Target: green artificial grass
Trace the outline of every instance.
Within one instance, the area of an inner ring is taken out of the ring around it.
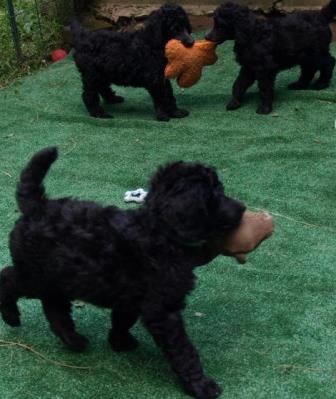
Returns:
[[[61,156],[46,179],[47,190],[51,197],[70,195],[128,208],[135,206],[122,203],[125,190],[146,186],[149,177],[159,165],[171,160],[199,160],[216,167],[228,194],[243,201],[252,209],[266,209],[274,215],[276,230],[274,235],[251,255],[247,264],[241,267],[233,259],[221,257],[197,271],[199,281],[196,289],[189,298],[185,316],[188,331],[200,354],[207,374],[215,378],[224,389],[222,397],[236,399],[335,398],[336,360],[336,137],[335,78],[328,90],[295,92],[286,90],[287,84],[298,77],[298,69],[281,73],[277,81],[274,114],[266,116],[255,114],[259,96],[255,86],[251,88],[241,109],[231,113],[224,110],[238,69],[234,61],[231,43],[218,48],[219,62],[205,69],[202,79],[196,86],[184,91],[175,86],[178,104],[192,112],[188,118],[161,123],[154,120],[152,104],[147,93],[142,89],[118,88],[117,93],[126,97],[126,103],[110,107],[115,119],[99,120],[88,117],[81,100],[81,82],[71,57],[19,82],[0,92],[0,184],[1,188],[0,213],[0,265],[11,264],[6,238],[18,216],[14,197],[15,187],[21,169],[34,152],[46,146],[58,145]],[[91,345],[84,354],[69,353],[49,330],[38,301],[21,299],[22,327],[14,329],[0,322],[0,399],[57,399],[126,398],[175,399],[186,398],[164,358],[140,323],[133,330],[141,345],[134,353],[116,354],[110,350],[106,338],[109,327],[109,311],[86,304],[75,308],[74,313],[78,329],[90,339]],[[42,354],[47,360],[8,341],[25,344]],[[53,363],[48,360],[91,368],[79,370]]]

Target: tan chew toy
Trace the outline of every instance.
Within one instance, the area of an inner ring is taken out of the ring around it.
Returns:
[[[246,260],[246,254],[252,251],[263,241],[267,238],[270,237],[273,232],[274,228],[273,220],[271,215],[267,213],[257,213],[249,211],[245,211],[240,224],[233,232],[232,234],[225,238],[221,246],[223,254],[235,257],[239,263],[244,263]]]
[[[217,56],[215,52],[216,43],[204,40],[195,41],[192,47],[186,48],[179,40],[173,39],[166,44],[165,53],[168,60],[165,70],[165,77],[169,79],[177,78],[177,82],[180,87],[186,88],[192,86],[201,78],[202,70],[203,66],[214,64],[217,60]]]

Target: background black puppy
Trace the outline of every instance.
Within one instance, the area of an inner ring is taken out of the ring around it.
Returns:
[[[23,171],[17,189],[17,202],[22,215],[17,222],[10,236],[10,250],[14,266],[4,268],[0,274],[0,310],[4,321],[12,326],[20,326],[20,314],[16,303],[21,296],[40,299],[51,329],[70,349],[81,350],[87,345],[87,339],[76,331],[71,315],[71,300],[80,299],[102,307],[113,308],[112,325],[108,340],[115,351],[131,350],[137,345],[129,330],[140,316],[156,342],[163,350],[186,390],[197,398],[216,398],[220,393],[220,389],[215,382],[205,376],[197,353],[186,333],[181,313],[186,295],[193,289],[195,277],[192,271],[195,267],[206,263],[219,254],[213,244],[230,232],[239,224],[245,209],[242,204],[226,196],[214,169],[198,163],[175,162],[159,169],[152,179],[145,204],[136,210],[124,211],[112,206],[103,207],[95,203],[66,198],[54,200],[46,198],[43,180],[50,166],[57,159],[57,149],[51,148],[38,152]]]
[[[189,112],[177,108],[176,102],[170,82],[164,76],[164,69],[166,65],[165,48],[167,41],[174,38],[182,41],[185,46],[191,46],[193,42],[190,22],[183,8],[177,5],[164,5],[158,10],[153,12],[146,21],[143,29],[133,32],[115,32],[104,30],[91,33],[84,30],[76,20],[72,24],[72,32],[74,40],[75,52],[74,58],[77,66],[82,76],[83,90],[83,100],[90,115],[101,118],[112,117],[99,105],[99,95],[109,104],[122,102],[124,98],[115,95],[109,84],[138,87],[145,87],[153,99],[157,119],[161,121],[168,121],[170,117],[179,118],[187,116]]]
[[[320,11],[310,11],[298,12],[288,15],[272,17],[265,19],[259,19],[245,6],[230,2],[221,5],[215,12],[213,30],[206,35],[206,39],[221,43],[227,40],[235,40],[234,49],[237,61],[242,66],[232,89],[232,98],[227,106],[227,110],[234,110],[240,106],[243,95],[252,84],[257,80],[261,98],[261,105],[257,108],[258,113],[267,114],[272,111],[273,96],[275,79],[278,72],[299,64],[301,68],[301,75],[297,81],[289,85],[289,89],[305,89],[310,88],[318,90],[328,87],[331,79],[336,59],[330,55],[329,48],[332,35],[328,24],[336,13],[336,0],[332,1]],[[318,70],[321,74],[314,84],[310,86],[312,79]]]

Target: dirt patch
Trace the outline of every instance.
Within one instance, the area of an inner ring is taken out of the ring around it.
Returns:
[[[197,16],[191,15],[189,17],[194,32],[205,30],[207,30],[211,28],[213,24],[213,20],[212,16],[202,15]]]

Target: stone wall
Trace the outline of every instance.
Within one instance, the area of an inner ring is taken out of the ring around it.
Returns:
[[[241,0],[241,3],[245,4],[254,9],[267,12],[273,9],[281,9],[290,11],[300,9],[318,9],[328,1],[322,0]],[[163,1],[153,0],[96,0],[92,3],[97,7],[103,7],[107,5],[117,5],[121,6],[130,5],[136,6],[161,5]],[[213,9],[217,5],[221,4],[225,0],[181,0],[177,2],[184,6],[195,6],[208,6]]]
[[[135,28],[143,22],[150,12],[156,9],[167,0],[94,0],[90,1],[84,0],[73,0],[68,3],[80,4],[89,5],[84,16],[83,21],[84,25],[93,30],[104,28],[111,28],[125,30],[131,30]],[[326,4],[329,0],[238,0],[257,12],[265,14],[275,11],[291,12],[297,10],[305,10],[307,9],[316,10],[320,9],[322,5]],[[209,28],[212,24],[212,15],[215,8],[226,0],[179,0],[178,3],[184,6],[189,15],[194,31]],[[331,28],[336,32],[334,23]]]
[[[96,23],[99,27],[108,24],[116,25],[116,27],[121,27],[131,21],[135,22],[143,20],[152,11],[162,4],[165,1],[151,0],[96,0],[91,3],[91,11],[89,15],[91,19],[88,24]],[[247,5],[252,9],[258,12],[267,14],[273,11],[278,11],[291,12],[296,10],[311,9],[319,9],[327,1],[321,0],[239,0],[243,3]],[[205,21],[211,16],[215,8],[225,0],[181,0],[177,3],[183,5],[191,18],[193,25],[202,25],[202,20]]]

